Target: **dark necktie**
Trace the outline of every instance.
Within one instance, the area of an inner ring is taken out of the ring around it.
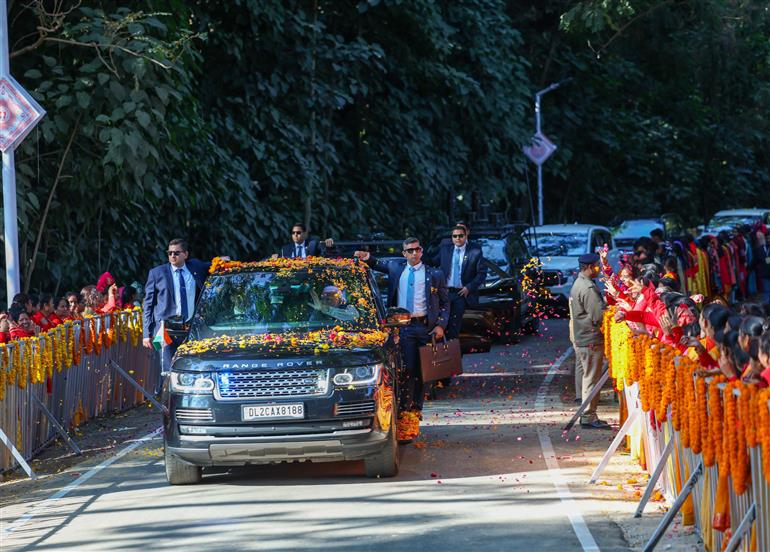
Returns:
[[[296,245],[295,252],[295,258],[301,258],[301,247],[300,245]]]
[[[187,294],[185,282],[183,275],[183,271],[180,267],[180,269],[176,269],[179,281],[180,297],[181,313],[182,321],[186,322],[188,318],[188,309]]]

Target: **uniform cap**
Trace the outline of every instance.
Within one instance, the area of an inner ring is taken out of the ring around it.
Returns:
[[[591,253],[582,255],[578,258],[578,262],[585,265],[597,263],[599,262],[599,255],[595,253]]]

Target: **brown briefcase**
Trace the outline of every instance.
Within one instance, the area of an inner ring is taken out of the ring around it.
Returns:
[[[424,383],[440,380],[462,374],[462,360],[459,339],[444,340],[437,343],[434,338],[432,342],[419,348],[422,378]]]

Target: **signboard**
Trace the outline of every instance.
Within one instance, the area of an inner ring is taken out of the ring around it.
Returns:
[[[42,108],[10,75],[0,76],[0,152],[12,151],[26,136],[46,113]]]
[[[541,131],[532,136],[532,142],[530,146],[524,146],[522,149],[525,155],[533,162],[538,165],[542,165],[553,153],[557,148]]]

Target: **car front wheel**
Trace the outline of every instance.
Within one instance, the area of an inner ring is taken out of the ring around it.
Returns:
[[[378,453],[364,459],[366,477],[372,478],[383,477],[393,477],[397,475],[399,470],[399,448],[397,438],[397,409],[394,403],[391,412],[391,424],[386,446]]]
[[[202,468],[183,461],[176,456],[169,452],[167,447],[164,441],[164,457],[165,469],[167,480],[170,485],[180,485],[195,484],[200,482],[202,478]]]

